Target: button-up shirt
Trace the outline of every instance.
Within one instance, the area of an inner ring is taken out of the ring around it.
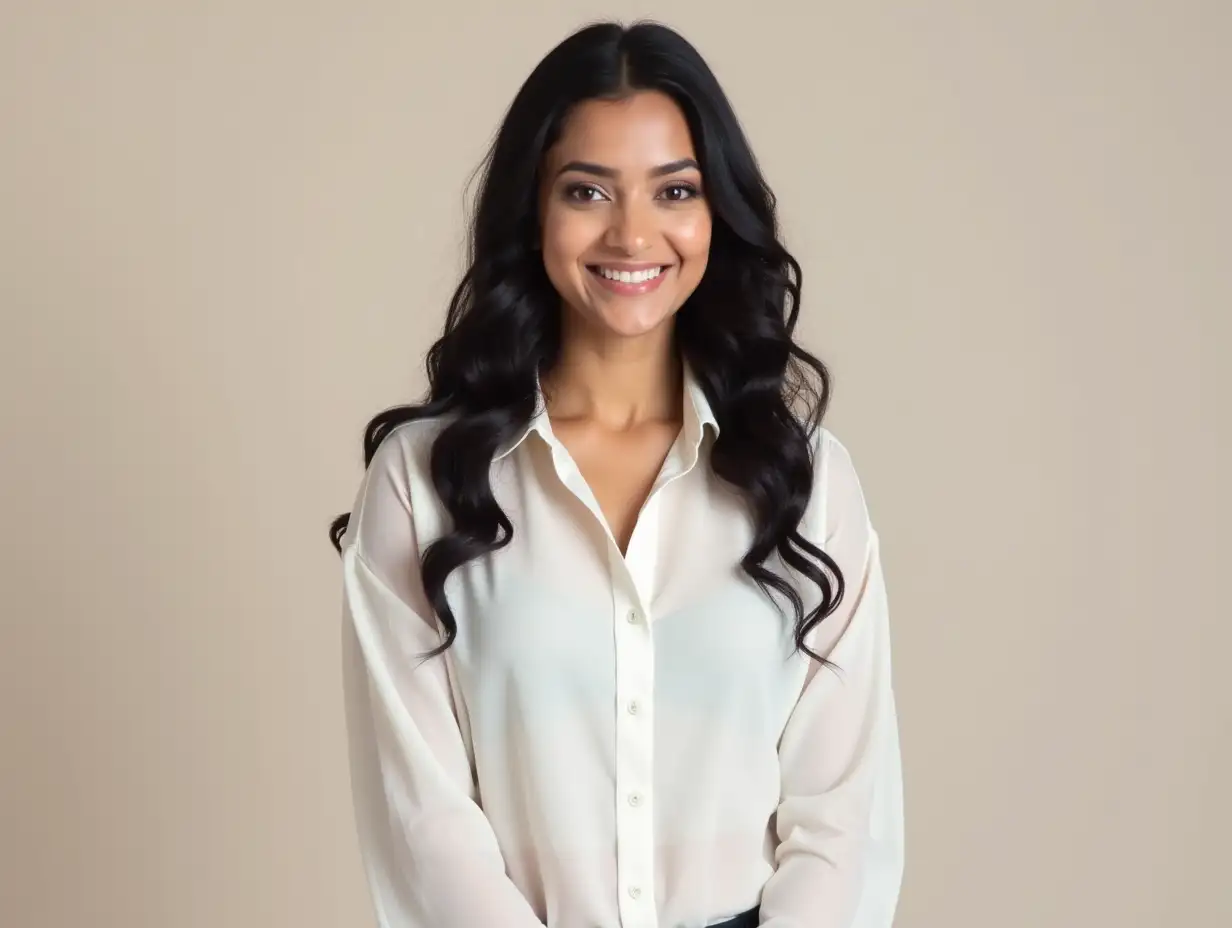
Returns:
[[[799,531],[839,563],[847,584],[840,606],[809,633],[808,644],[835,665],[823,665],[794,649],[792,611],[783,599],[768,597],[738,566],[755,528],[741,497],[712,473],[707,460],[719,427],[702,390],[686,369],[683,422],[622,553],[590,488],[543,411],[491,463],[492,490],[515,528],[510,545],[456,568],[445,583],[458,634],[448,652],[426,661],[419,656],[442,642],[442,632],[423,591],[418,558],[449,526],[429,476],[429,453],[441,421],[422,420],[396,427],[379,446],[363,480],[343,543],[343,670],[354,806],[363,863],[380,928],[703,928],[759,905],[764,928],[889,928],[898,897],[903,853],[902,787],[886,596],[878,541],[849,452],[825,426],[814,433],[814,489]],[[775,557],[767,566],[794,581],[808,610],[820,602],[820,592]]]

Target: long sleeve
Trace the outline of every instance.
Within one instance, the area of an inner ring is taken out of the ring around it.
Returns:
[[[419,656],[441,642],[420,584],[405,453],[394,434],[385,440],[368,470],[343,547],[344,586],[343,677],[353,801],[363,861],[379,928],[544,928],[530,905],[508,877],[495,834],[477,801],[471,762],[456,710],[444,655],[424,662]]]
[[[774,822],[779,840],[775,871],[763,890],[761,908],[762,928],[890,928],[897,905],[903,869],[902,775],[895,701],[892,685],[887,597],[877,534],[871,524],[860,485],[846,448],[828,433],[823,447],[824,539],[821,547],[841,566],[847,585],[842,603],[812,633],[809,646],[837,666],[811,663],[805,685],[780,741],[781,799]]]

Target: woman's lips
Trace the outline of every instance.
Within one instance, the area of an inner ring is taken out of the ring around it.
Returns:
[[[630,296],[641,295],[652,292],[660,286],[672,267],[669,265],[660,267],[660,272],[653,278],[637,282],[625,282],[612,279],[603,275],[596,266],[588,266],[587,270],[598,283],[609,291],[619,295]]]

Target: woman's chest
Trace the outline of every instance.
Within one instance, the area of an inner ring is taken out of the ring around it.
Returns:
[[[574,477],[583,498],[589,493],[621,554],[627,552],[640,516],[676,445],[678,429],[670,425],[653,424],[621,435],[599,434],[593,429],[577,429],[561,426],[556,431],[561,443],[562,457],[567,456],[567,467],[576,469]]]
[[[464,700],[477,712],[514,700],[518,705],[580,709],[591,705],[602,712],[619,703],[653,697],[659,713],[739,706],[771,725],[790,707],[804,671],[793,659],[792,616],[781,601],[771,600],[738,566],[751,538],[752,527],[739,501],[714,486],[688,484],[690,474],[654,493],[640,513],[628,554],[621,552],[586,505],[570,492],[505,492],[498,498],[515,528],[508,546],[457,570],[447,591],[459,622],[451,659]]]

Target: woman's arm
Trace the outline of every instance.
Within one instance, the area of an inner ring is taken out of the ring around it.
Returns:
[[[508,877],[495,834],[477,802],[469,754],[459,726],[444,655],[423,663],[418,656],[441,643],[418,577],[418,553],[411,513],[410,466],[399,435],[391,435],[383,442],[368,471],[343,546],[344,587],[343,676],[353,800],[365,871],[380,928],[544,928],[527,901]]]
[[[841,566],[847,584],[843,602],[810,635],[810,647],[833,662],[834,668],[811,662],[808,679],[779,742],[783,789],[775,823],[780,843],[776,853],[776,870],[764,889],[760,908],[763,928],[891,928],[904,866],[901,762],[891,670],[888,609],[878,536],[871,523],[859,481],[846,448],[826,431],[821,444],[820,489],[824,494],[822,548]]]

